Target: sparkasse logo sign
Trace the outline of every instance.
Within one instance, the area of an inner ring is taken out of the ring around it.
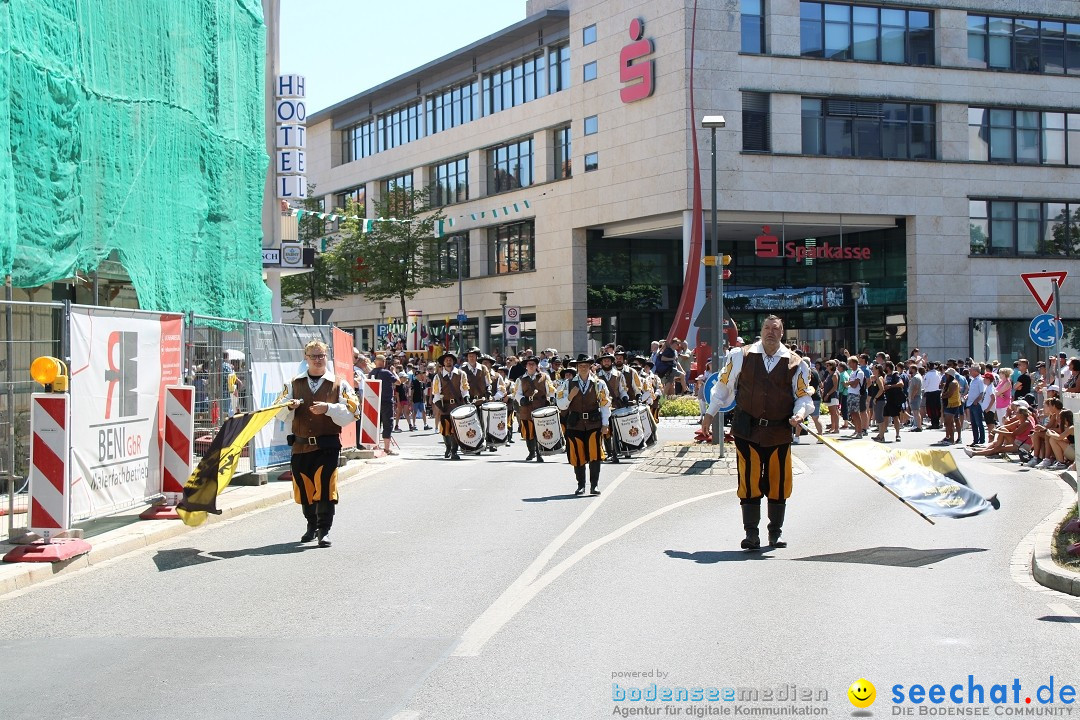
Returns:
[[[796,263],[804,262],[809,265],[815,260],[869,260],[871,256],[870,248],[866,247],[834,245],[826,242],[819,245],[815,238],[807,238],[800,243],[792,242],[783,243],[783,257],[794,259]],[[755,237],[755,255],[761,258],[774,258],[781,257],[781,244],[778,237],[770,234],[770,225],[762,226],[763,234]]]

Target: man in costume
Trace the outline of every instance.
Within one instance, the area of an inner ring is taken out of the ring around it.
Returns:
[[[612,409],[617,409],[628,406],[630,401],[624,374],[620,371],[615,369],[614,364],[615,356],[610,353],[606,353],[600,357],[601,368],[597,376],[606,386]],[[605,452],[612,463],[616,464],[620,463],[618,451],[618,445],[614,437],[610,433],[604,435],[603,440]]]
[[[491,382],[489,368],[481,364],[482,353],[479,348],[474,346],[466,354],[466,361],[460,368],[466,375],[472,400],[477,406],[488,399],[491,394],[490,388]]]
[[[300,542],[306,543],[318,537],[318,547],[329,547],[331,543],[328,537],[333,521],[338,496],[336,480],[341,443],[340,429],[358,418],[359,404],[348,378],[335,378],[328,366],[328,349],[325,343],[314,339],[305,346],[306,369],[284,387],[282,400],[288,401],[288,408],[292,411],[291,430],[288,440],[292,448],[291,467],[293,478],[294,499],[301,505],[307,526]]]
[[[515,385],[513,381],[509,380],[508,375],[509,368],[505,365],[499,365],[495,368],[496,372],[493,377],[497,380],[501,390],[501,396],[496,398],[505,401],[507,408],[507,445],[513,443],[514,423],[514,418],[516,414],[515,401],[513,397]]]
[[[587,465],[589,471],[590,495],[600,495],[598,487],[602,456],[601,439],[610,434],[610,419],[611,403],[607,384],[591,372],[592,358],[580,353],[576,359],[577,375],[562,382],[556,394],[556,403],[560,411],[566,412],[566,440],[569,462],[573,466],[577,483],[576,496],[584,495]]]
[[[784,324],[778,316],[769,316],[764,321],[759,342],[729,352],[702,422],[703,433],[711,428],[716,413],[734,405],[731,427],[737,454],[738,489],[746,538],[741,543],[742,549],[759,549],[760,500],[763,494],[768,498],[768,537],[770,546],[781,548],[787,545],[781,538],[787,500],[792,490],[792,473],[790,451],[792,432],[812,410],[814,401],[807,364],[783,345]]]
[[[432,382],[432,398],[437,411],[437,419],[439,431],[445,446],[444,458],[455,460],[461,459],[458,453],[459,446],[454,429],[451,412],[469,401],[470,389],[466,374],[456,367],[457,356],[447,350],[437,359],[441,367]]]
[[[526,372],[517,381],[514,392],[514,398],[517,403],[519,424],[522,437],[526,442],[529,453],[525,461],[531,461],[535,458],[537,462],[545,462],[535,439],[535,427],[532,417],[532,412],[548,405],[555,394],[555,388],[548,376],[538,370],[538,361],[536,357],[531,356],[525,360]]]

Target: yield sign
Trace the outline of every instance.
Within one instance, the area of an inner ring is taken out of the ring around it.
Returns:
[[[1053,271],[1055,272],[1022,273],[1021,276],[1035,300],[1043,312],[1049,312],[1054,296],[1053,287],[1055,279],[1059,291],[1067,275],[1067,271]]]

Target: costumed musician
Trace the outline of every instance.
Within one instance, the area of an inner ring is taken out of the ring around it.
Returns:
[[[556,406],[566,413],[566,443],[569,462],[574,469],[577,487],[574,494],[579,496],[585,493],[586,465],[589,471],[590,495],[600,495],[598,485],[603,453],[601,438],[610,435],[610,422],[611,403],[607,384],[590,371],[594,359],[580,353],[575,362],[577,375],[562,382],[556,394]]]
[[[526,442],[529,453],[525,462],[531,461],[535,458],[537,462],[545,462],[535,437],[535,426],[531,416],[534,410],[547,406],[555,395],[555,388],[548,376],[538,370],[538,359],[534,356],[530,356],[525,361],[526,372],[517,381],[514,391],[514,398],[517,404],[519,424],[522,437]]]
[[[615,355],[609,353],[600,356],[601,369],[596,376],[606,385],[612,409],[619,409],[630,405],[630,400],[626,385],[626,379],[622,372],[614,368]],[[604,435],[603,440],[605,452],[612,463],[619,464],[618,442],[611,433]],[[631,457],[628,452],[627,457]]]
[[[440,434],[443,438],[445,448],[444,459],[461,460],[458,451],[460,446],[457,439],[451,414],[453,410],[465,403],[469,403],[470,391],[468,380],[464,372],[455,367],[457,356],[447,350],[438,359],[440,367],[432,382],[432,397],[436,410],[436,417]]]

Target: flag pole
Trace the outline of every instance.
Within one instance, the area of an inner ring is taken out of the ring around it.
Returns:
[[[837,447],[833,443],[812,430],[807,425],[802,425],[800,428],[819,440],[826,446],[877,484],[915,513],[932,525],[936,523],[909,503],[871,473],[846,455]]]

